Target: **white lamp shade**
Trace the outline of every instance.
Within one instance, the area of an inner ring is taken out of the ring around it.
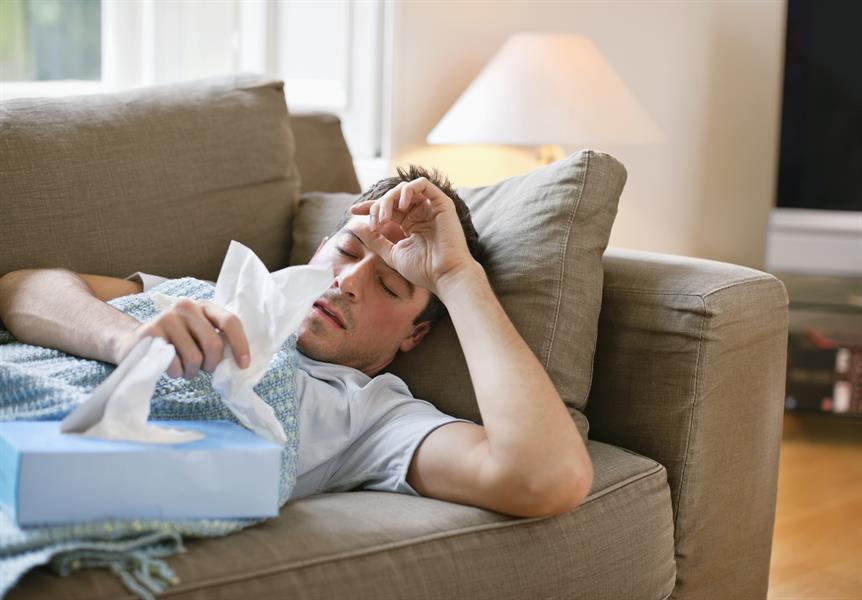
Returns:
[[[583,145],[655,143],[664,139],[659,129],[592,42],[583,36],[559,34],[522,33],[511,36],[430,133],[426,142],[435,144]]]

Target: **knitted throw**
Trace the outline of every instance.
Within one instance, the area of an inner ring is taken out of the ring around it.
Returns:
[[[19,528],[4,511],[0,511],[0,597],[4,596],[25,572],[35,566],[48,563],[55,572],[65,576],[75,569],[87,567],[106,567],[117,575],[131,592],[147,600],[179,580],[162,558],[183,551],[182,537],[215,537],[228,535],[265,519],[113,520],[63,525]],[[62,352],[18,342],[7,331],[0,331],[0,420],[61,420],[88,397],[92,392],[114,369],[114,365],[72,356]],[[259,396],[272,407],[288,438],[281,455],[279,506],[287,502],[296,480],[298,455],[298,402],[295,396],[296,338],[292,335],[273,358],[266,373],[254,389]],[[212,387],[210,374],[201,371],[193,380],[172,379],[164,375],[159,379],[151,404],[150,420],[237,420]],[[108,303],[143,323],[158,314],[148,294],[155,292],[194,299],[213,299],[214,285],[192,278],[165,281],[145,293],[114,299]]]

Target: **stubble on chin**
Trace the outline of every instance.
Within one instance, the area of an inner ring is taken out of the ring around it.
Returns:
[[[309,358],[323,362],[333,362],[329,356],[318,347],[311,343],[307,343],[301,335],[297,341],[297,349]]]
[[[326,326],[320,319],[309,317],[301,325],[298,332],[297,349],[306,356],[317,361],[338,364],[344,364],[340,349],[333,346],[334,341],[329,336],[329,332]]]

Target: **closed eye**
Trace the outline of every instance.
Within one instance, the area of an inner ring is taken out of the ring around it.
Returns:
[[[392,297],[396,298],[400,297],[388,287],[387,286],[382,278],[378,278],[381,285],[385,292],[386,293]]]
[[[378,277],[378,281],[385,293],[391,297],[396,298],[400,298],[400,296],[396,293],[389,287],[386,284],[382,277]],[[336,246],[336,250],[343,256],[355,260],[359,258],[340,246]]]

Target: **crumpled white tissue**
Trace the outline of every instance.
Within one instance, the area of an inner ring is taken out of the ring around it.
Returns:
[[[79,406],[62,421],[61,431],[65,433],[80,433],[89,437],[169,444],[190,442],[202,438],[200,433],[147,424],[150,411],[150,400],[159,377],[169,366],[175,355],[175,347],[161,338],[147,337],[140,340],[113,372],[94,391],[90,398]]]
[[[213,372],[212,383],[226,405],[242,424],[262,437],[280,444],[286,443],[287,437],[273,410],[252,390],[265,373],[273,356],[298,327],[316,299],[320,297],[332,283],[334,276],[331,267],[309,266],[290,267],[271,273],[252,251],[236,241],[231,241],[216,284],[214,302],[238,316],[249,343],[251,363],[244,369],[238,368],[228,343],[224,347],[224,357]],[[147,424],[152,396],[158,377],[169,367],[176,349],[161,338],[143,338],[95,391],[90,398],[64,419],[61,431],[102,438],[157,443],[180,443],[198,439],[200,434]],[[179,299],[154,292],[153,301],[161,311],[175,304]]]

